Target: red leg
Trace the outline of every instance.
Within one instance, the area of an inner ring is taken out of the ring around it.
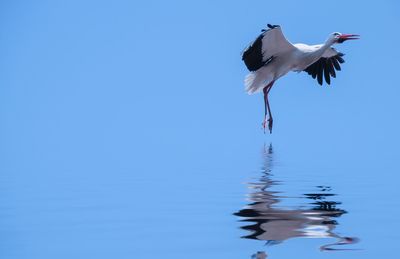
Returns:
[[[268,113],[267,103],[268,89],[270,87],[266,86],[263,90],[264,96],[264,106],[265,110],[264,119],[262,125],[264,131],[264,135],[265,133],[266,126],[267,118],[266,120]]]
[[[273,120],[271,111],[268,98],[268,95],[274,83],[274,81],[264,87],[263,91],[264,95],[265,111],[265,115],[263,123],[264,134],[265,133],[267,118],[268,113],[269,115],[268,124],[268,128],[271,134],[272,132]]]
[[[269,116],[268,122],[268,126],[270,133],[271,134],[272,134],[273,120],[271,111],[268,99],[267,97],[267,104]]]

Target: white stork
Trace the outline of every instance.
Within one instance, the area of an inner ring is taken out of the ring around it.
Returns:
[[[272,133],[273,120],[268,99],[268,95],[275,81],[286,74],[290,71],[300,72],[305,71],[315,79],[316,77],[319,84],[323,85],[323,76],[325,79],[326,83],[330,84],[330,76],[335,78],[336,74],[335,70],[340,71],[341,69],[340,64],[345,62],[343,58],[344,54],[331,47],[333,44],[342,43],[347,40],[359,39],[359,35],[353,34],[342,34],[338,32],[331,33],[325,43],[316,45],[297,44],[293,44],[288,41],[283,34],[280,25],[268,25],[268,29],[263,29],[262,32],[243,52],[242,59],[250,72],[245,79],[245,85],[247,93],[252,94],[263,90],[265,106],[265,114],[263,123],[264,133],[266,128],[267,118],[269,114],[268,123],[268,130]]]

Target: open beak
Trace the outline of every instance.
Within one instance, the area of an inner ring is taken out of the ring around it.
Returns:
[[[347,40],[355,40],[360,38],[360,35],[354,34],[341,34],[343,35],[339,36],[338,42],[341,43]]]

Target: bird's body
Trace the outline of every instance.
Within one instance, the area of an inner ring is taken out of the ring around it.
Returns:
[[[308,45],[300,43],[298,44],[294,44],[292,49],[281,53],[277,53],[277,56],[272,59],[270,63],[261,67],[257,70],[248,74],[245,80],[246,89],[249,94],[255,93],[260,91],[267,85],[285,75],[290,71],[297,72],[303,71],[312,64],[322,57],[328,57],[337,55],[339,53],[332,48],[327,48],[323,45]]]
[[[250,94],[262,91],[264,92],[265,108],[265,118],[269,112],[269,129],[272,133],[272,117],[268,100],[268,94],[274,82],[291,71],[299,72],[304,71],[311,75],[313,78],[317,78],[318,83],[322,85],[324,76],[326,82],[330,85],[330,77],[336,77],[336,70],[340,70],[339,63],[343,63],[343,54],[330,47],[336,43],[340,43],[350,39],[355,39],[356,35],[333,33],[329,37],[324,44],[314,45],[309,45],[300,43],[296,44],[290,43],[284,36],[279,25],[268,25],[269,29],[263,31],[257,38],[243,53],[242,58],[250,72],[245,79],[245,85],[246,91]],[[266,118],[263,125],[265,130]]]

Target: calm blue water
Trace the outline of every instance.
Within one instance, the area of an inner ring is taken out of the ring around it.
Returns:
[[[399,204],[397,182],[391,181],[392,174],[396,173],[395,167],[383,162],[378,150],[370,149],[350,157],[332,154],[340,151],[322,147],[318,152],[312,149],[320,144],[311,142],[308,147],[293,145],[278,139],[277,143],[265,141],[236,141],[222,138],[218,142],[200,141],[193,139],[189,144],[181,141],[159,143],[141,142],[142,152],[135,157],[114,158],[104,157],[101,150],[91,153],[77,149],[76,154],[70,153],[66,159],[48,153],[45,160],[34,161],[30,164],[16,164],[1,175],[0,206],[1,258],[193,258],[249,258],[258,252],[261,259],[264,252],[271,258],[299,257],[304,258],[374,258],[378,256],[387,256],[396,251],[396,241],[399,237],[397,214]],[[129,153],[129,146],[119,143],[120,147]]]

